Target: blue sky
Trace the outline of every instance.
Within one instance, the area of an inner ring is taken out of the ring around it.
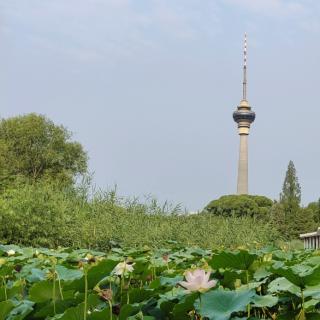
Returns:
[[[90,155],[90,171],[94,173],[94,180],[98,187],[111,188],[117,183],[120,195],[132,196],[155,195],[159,200],[180,203],[189,210],[201,209],[207,202],[222,195],[235,193],[239,140],[232,114],[241,98],[243,33],[248,33],[248,99],[257,115],[249,140],[249,188],[251,193],[278,198],[289,159],[294,161],[302,188],[303,202],[307,203],[320,197],[320,150],[318,146],[320,109],[319,97],[320,67],[320,2],[315,0],[292,1],[288,0],[63,0],[0,0],[0,115],[6,117],[32,112],[44,114],[59,124],[65,125],[83,145]]]

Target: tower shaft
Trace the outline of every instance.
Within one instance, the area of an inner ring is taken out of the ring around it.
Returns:
[[[244,45],[244,54],[243,77],[243,97],[237,109],[233,114],[233,119],[238,125],[238,133],[240,136],[240,141],[239,156],[238,169],[237,194],[248,194],[248,137],[251,125],[255,119],[255,114],[252,110],[247,100],[247,39],[245,34]]]
[[[248,194],[248,135],[246,134],[240,134],[240,143],[239,154],[238,171],[237,192],[238,195],[243,194]]]

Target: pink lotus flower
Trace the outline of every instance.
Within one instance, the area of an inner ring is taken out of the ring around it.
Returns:
[[[210,276],[211,272],[205,272],[205,270],[201,269],[197,269],[192,271],[187,271],[185,275],[186,281],[182,281],[178,283],[189,292],[193,292],[197,291],[200,292],[204,292],[210,289],[211,288],[216,286],[217,282],[217,281],[213,280],[209,281]]]

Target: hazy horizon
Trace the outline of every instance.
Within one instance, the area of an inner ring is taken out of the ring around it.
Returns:
[[[117,184],[120,195],[131,196],[155,195],[160,201],[180,203],[191,211],[202,209],[210,200],[236,192],[239,136],[231,115],[241,99],[243,34],[248,34],[248,99],[256,114],[249,138],[249,191],[275,199],[279,196],[289,160],[293,160],[302,190],[303,204],[314,201],[320,197],[320,172],[318,168],[320,149],[315,145],[319,136],[318,121],[320,117],[319,97],[320,51],[320,2],[313,0],[298,1],[284,0],[203,0],[140,0],[68,0],[30,0],[26,2],[15,0],[1,0],[0,5],[0,117],[8,117],[33,112],[44,114],[58,124],[62,124],[74,133],[73,137],[83,145],[90,157],[89,170],[94,173],[94,183],[101,188],[111,188]]]

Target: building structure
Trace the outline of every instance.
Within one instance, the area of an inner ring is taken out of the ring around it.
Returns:
[[[307,249],[319,249],[320,247],[320,227],[319,227],[316,232],[307,233],[303,234],[300,234],[300,238],[304,241],[304,248]]]
[[[244,42],[244,51],[243,74],[243,96],[237,109],[233,114],[233,119],[238,125],[238,133],[240,137],[239,159],[238,166],[237,194],[248,194],[248,139],[250,128],[251,123],[255,121],[255,112],[252,111],[247,98],[247,38],[245,33]]]

